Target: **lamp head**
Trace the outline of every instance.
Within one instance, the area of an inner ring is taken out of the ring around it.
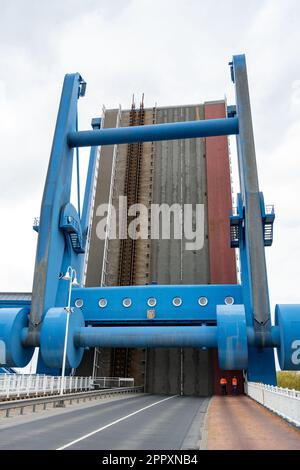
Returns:
[[[62,277],[63,280],[70,281],[71,279],[71,277],[69,271],[65,272],[67,273]]]

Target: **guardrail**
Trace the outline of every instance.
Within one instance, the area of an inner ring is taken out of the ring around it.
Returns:
[[[102,389],[106,388],[127,387],[133,387],[134,385],[134,378],[128,378],[108,377],[96,377],[92,380],[94,388],[102,388]]]
[[[245,390],[246,394],[269,409],[282,417],[291,423],[299,427],[300,427],[300,391],[292,390],[285,388],[251,382],[245,383]]]
[[[0,402],[0,411],[5,411],[5,416],[9,418],[11,409],[20,409],[20,415],[23,415],[25,407],[32,407],[32,411],[36,413],[36,407],[43,404],[43,410],[46,410],[48,404],[52,404],[55,407],[64,407],[66,402],[71,403],[76,400],[78,404],[82,399],[83,403],[87,400],[106,398],[116,394],[143,393],[145,387],[141,386],[135,387],[126,387],[115,389],[110,389],[71,393],[63,395],[57,395],[42,397],[29,398],[18,400]]]
[[[88,390],[103,388],[132,387],[134,386],[134,378],[100,377],[93,378],[91,377],[78,377],[68,376],[63,379],[58,376],[51,376],[35,374],[34,375],[26,374],[0,374],[0,401],[24,397],[56,394],[60,392],[62,383],[62,379],[64,382],[63,384],[64,392],[67,393]]]
[[[60,392],[61,386],[61,381],[64,380],[64,392],[68,393],[74,391],[80,391],[93,389],[93,379],[90,377],[66,377],[63,379],[59,376],[36,375],[14,374],[4,374],[0,376],[0,400],[6,400],[24,397],[43,395],[56,394]]]

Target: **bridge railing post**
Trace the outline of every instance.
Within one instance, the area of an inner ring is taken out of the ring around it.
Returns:
[[[5,378],[7,378],[6,387],[6,398],[9,398],[10,392],[10,384],[11,378],[10,378],[11,376],[9,375]]]

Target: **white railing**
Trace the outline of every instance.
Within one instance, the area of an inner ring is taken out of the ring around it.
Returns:
[[[93,379],[93,383],[94,387],[105,389],[105,388],[109,388],[130,387],[134,387],[134,378],[126,378],[106,377],[97,377]]]
[[[285,388],[251,382],[245,383],[245,390],[246,394],[269,409],[295,425],[300,427],[300,391],[292,390]]]
[[[13,398],[29,397],[45,395],[59,394],[61,389],[61,384],[62,378],[59,376],[52,376],[33,374],[0,374],[0,400]],[[95,378],[89,377],[82,377],[66,376],[64,379],[64,393],[71,393],[96,389],[107,389],[127,387],[134,387],[134,378],[100,377]]]
[[[58,376],[34,375],[16,374],[0,374],[0,400],[14,398],[38,396],[56,394],[60,393],[62,377]],[[91,377],[68,377],[70,376],[64,378],[64,393],[68,393],[93,389],[93,381]]]

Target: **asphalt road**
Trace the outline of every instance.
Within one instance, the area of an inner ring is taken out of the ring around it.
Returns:
[[[18,421],[5,424],[1,420],[0,433],[0,450],[15,450],[53,450],[57,449],[62,450],[107,450],[119,450],[123,449],[130,450],[140,449],[149,450],[166,449],[170,450],[199,448],[199,439],[209,400],[205,398],[150,395],[141,395],[136,397],[120,399],[70,410],[47,415],[37,419],[29,417],[26,422]]]

